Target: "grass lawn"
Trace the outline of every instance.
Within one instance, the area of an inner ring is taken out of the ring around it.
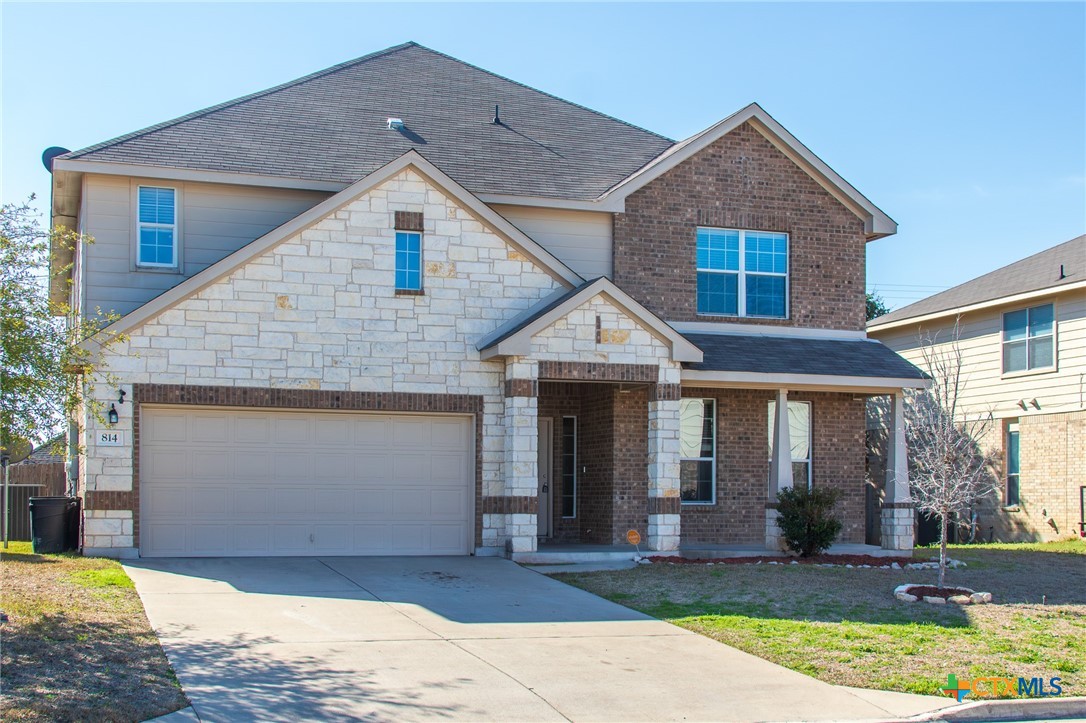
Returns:
[[[1064,695],[1086,695],[1086,544],[1082,541],[1046,544],[953,546],[950,555],[969,566],[947,572],[947,583],[994,593],[994,604],[961,607],[899,602],[891,594],[899,583],[935,583],[938,571],[829,568],[805,565],[644,565],[630,570],[556,575],[562,581],[833,684],[936,695],[950,672],[964,678],[992,675],[1006,677],[1061,677]],[[918,560],[937,555],[937,550],[917,550]]]
[[[90,720],[113,721],[142,721],[188,705],[144,612],[132,582],[117,562],[71,555],[34,555],[27,542],[12,542],[8,550],[0,552],[1,589],[0,608],[7,617],[0,630],[2,636],[0,717],[5,721]]]

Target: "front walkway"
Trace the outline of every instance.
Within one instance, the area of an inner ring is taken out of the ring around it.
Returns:
[[[761,545],[735,545],[699,543],[685,544],[677,551],[651,551],[643,545],[638,547],[626,544],[610,545],[596,544],[540,542],[536,551],[523,553],[513,553],[513,559],[519,563],[531,565],[570,564],[631,561],[639,557],[680,556],[690,559],[717,559],[751,557],[788,557],[791,553],[779,550],[771,550]],[[885,549],[878,546],[854,543],[839,543],[831,546],[825,553],[831,555],[863,555],[875,557],[909,557],[912,553]]]
[[[918,696],[872,696],[834,687],[575,589],[504,560],[491,558],[254,558],[146,560],[126,565],[184,690],[202,720],[323,720],[340,718],[405,721],[442,718],[460,720],[774,720],[865,719],[907,716],[946,705],[946,701]]]

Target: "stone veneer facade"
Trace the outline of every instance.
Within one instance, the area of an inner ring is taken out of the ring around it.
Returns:
[[[483,336],[562,288],[560,281],[474,217],[442,189],[409,168],[138,327],[104,352],[102,373],[87,390],[106,405],[117,398],[116,382],[136,402],[152,388],[176,388],[175,403],[207,403],[208,388],[250,389],[256,394],[277,392],[410,395],[478,398],[476,541],[483,551],[531,551],[536,545],[537,388],[541,366],[550,374],[591,375],[632,368],[647,370],[652,380],[678,384],[679,366],[670,360],[669,347],[601,295],[593,298],[534,337],[530,357],[483,360],[474,345]],[[93,553],[132,555],[138,544],[138,403],[118,407],[125,445],[110,448],[95,443],[101,424],[89,415],[84,421],[85,462],[80,469],[80,490],[87,501],[84,548]],[[393,289],[395,212],[421,213],[424,227],[424,293],[398,296]],[[284,408],[321,408],[304,393]]]

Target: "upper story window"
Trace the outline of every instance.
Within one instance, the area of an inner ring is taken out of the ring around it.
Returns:
[[[693,399],[685,398],[680,401],[680,495],[683,503],[694,503],[711,504],[715,502],[715,401],[711,399]]]
[[[1038,369],[1053,368],[1055,363],[1054,308],[1052,303],[1003,314],[1003,373]]]
[[[397,291],[422,291],[421,256],[421,233],[406,231],[396,231],[395,240],[395,287]]]
[[[172,188],[139,186],[137,196],[138,213],[137,232],[137,265],[148,267],[175,268],[178,264],[176,190]]]
[[[780,233],[699,227],[697,231],[696,265],[697,269],[697,313],[705,315],[723,315],[753,317],[786,318],[788,314],[788,235]]]

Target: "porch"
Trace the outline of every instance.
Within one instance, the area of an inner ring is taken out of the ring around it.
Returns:
[[[674,551],[656,551],[646,549],[644,545],[614,544],[557,543],[542,541],[535,552],[514,555],[516,562],[533,565],[563,565],[589,563],[634,561],[639,557],[643,558],[676,556],[694,560],[767,557],[790,558],[793,554],[779,549],[768,549],[763,546],[736,544],[697,544],[685,545]],[[862,555],[874,557],[899,557],[910,553],[897,550],[885,549],[877,545],[854,543],[838,543],[831,546],[826,554],[835,555]]]

